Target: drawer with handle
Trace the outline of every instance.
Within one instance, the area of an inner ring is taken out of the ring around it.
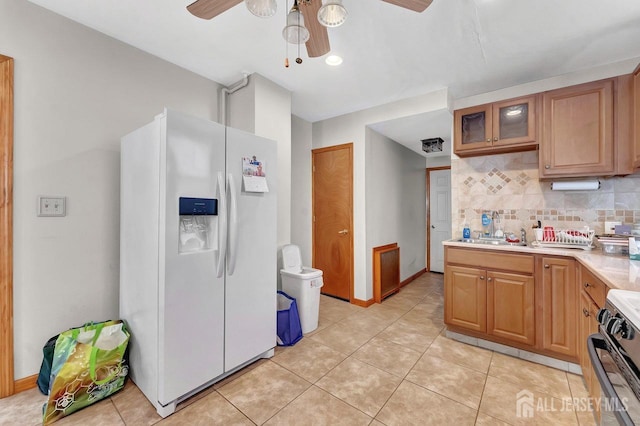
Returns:
[[[580,284],[581,288],[587,292],[596,304],[600,307],[604,306],[607,288],[605,284],[583,265],[580,265]]]

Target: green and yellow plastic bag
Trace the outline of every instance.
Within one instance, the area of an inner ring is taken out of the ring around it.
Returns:
[[[111,395],[123,387],[128,370],[125,358],[125,353],[130,336],[123,322],[119,320],[87,325],[66,331],[60,334],[56,342],[52,364],[48,401],[43,408],[43,424],[46,425]]]

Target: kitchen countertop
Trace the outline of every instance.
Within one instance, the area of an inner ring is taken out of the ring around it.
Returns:
[[[592,250],[551,248],[547,247],[517,246],[497,246],[466,243],[455,240],[443,241],[444,246],[449,246],[484,250],[503,251],[547,255],[563,256],[573,258],[586,267],[596,276],[608,285],[609,288],[637,291],[640,291],[640,261],[632,261],[627,256],[613,255],[604,255],[599,247]]]

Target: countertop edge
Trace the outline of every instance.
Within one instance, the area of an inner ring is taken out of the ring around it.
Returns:
[[[611,256],[602,254],[600,249],[589,250],[575,249],[560,249],[545,247],[517,246],[498,246],[484,245],[480,246],[453,240],[443,241],[443,246],[457,247],[471,249],[491,251],[519,253],[568,257],[572,258],[576,260],[598,278],[602,280],[610,289],[620,289],[636,291],[640,291],[640,262],[634,261],[622,256]]]

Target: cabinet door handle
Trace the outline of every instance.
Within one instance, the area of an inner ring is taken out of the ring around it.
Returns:
[[[497,141],[500,139],[498,137],[493,137],[495,138],[492,140]]]
[[[590,287],[590,285],[587,281],[586,283],[585,281],[584,286],[586,288]]]
[[[485,141],[488,143],[491,143],[491,138],[489,138]]]
[[[545,264],[544,267],[545,269],[549,269],[550,267],[550,265],[549,264]]]
[[[484,276],[480,276],[479,278],[480,280],[484,280],[486,278]]]
[[[583,308],[583,314],[585,317],[589,317],[590,315],[589,311],[585,308]]]
[[[492,281],[492,279],[493,278],[489,277],[488,276],[487,281],[491,282],[489,281]]]
[[[548,165],[545,165],[545,169],[550,169],[550,165],[546,164]]]

